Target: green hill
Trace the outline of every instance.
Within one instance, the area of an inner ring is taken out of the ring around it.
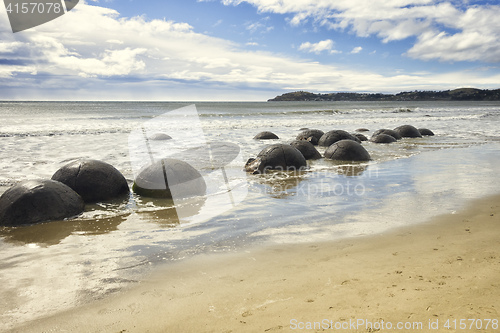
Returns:
[[[305,91],[299,91],[287,93],[268,100],[269,101],[424,101],[447,100],[461,100],[484,101],[496,101],[500,100],[500,89],[492,90],[484,90],[472,88],[460,88],[460,89],[441,91],[423,91],[401,92],[397,94],[365,93],[351,93],[345,92],[318,94]]]

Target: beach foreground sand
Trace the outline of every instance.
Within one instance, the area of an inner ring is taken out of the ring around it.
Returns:
[[[229,254],[203,255],[164,267],[139,285],[109,298],[63,313],[29,323],[15,332],[276,332],[310,331],[371,332],[395,331],[400,332],[499,332],[500,308],[500,195],[474,202],[462,212],[438,217],[428,223],[402,228],[379,235],[358,237],[333,242],[291,245],[279,245]]]

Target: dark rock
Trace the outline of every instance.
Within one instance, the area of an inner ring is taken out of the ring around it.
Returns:
[[[422,136],[418,130],[418,129],[413,126],[409,125],[405,125],[395,128],[394,130],[403,137],[410,138],[421,138]]]
[[[327,132],[320,138],[320,139],[318,143],[319,146],[329,147],[329,146],[338,141],[343,140],[351,140],[360,143],[360,140],[347,132],[342,130],[335,130]]]
[[[354,133],[350,134],[352,135],[362,142],[364,141],[368,141],[368,138],[364,135],[360,133]]]
[[[319,140],[324,134],[324,132],[320,130],[316,129],[307,129],[309,130],[305,130],[298,134],[296,140],[303,140],[310,141],[313,145],[317,145],[319,141]]]
[[[308,166],[305,158],[299,150],[290,145],[282,144],[274,144],[265,148],[258,154],[256,158],[252,158],[248,160],[245,166],[245,170],[248,172],[259,173],[263,173],[268,170],[294,171],[304,169]]]
[[[433,136],[435,135],[431,130],[424,128],[419,128],[418,130],[422,136]]]
[[[266,140],[275,139],[279,139],[279,137],[275,134],[271,132],[267,131],[265,131],[258,134],[253,138],[256,140]]]
[[[164,141],[173,139],[172,138],[172,137],[165,133],[155,133],[149,137],[149,140],[160,141]]]
[[[165,158],[146,167],[141,171],[135,180],[133,187],[133,191],[138,194],[146,197],[161,198],[169,198],[178,199],[196,196],[201,196],[206,194],[206,184],[204,179],[198,171],[189,164],[183,161],[175,159]]]
[[[311,142],[302,140],[296,140],[289,144],[299,150],[305,158],[307,160],[315,159],[319,159],[322,158],[321,154],[319,153]]]
[[[363,146],[359,143],[352,140],[342,140],[335,143],[328,147],[324,154],[326,158],[334,160],[349,161],[369,161],[371,158],[369,154]]]
[[[80,196],[69,187],[62,183],[51,180],[31,180],[22,182],[6,191],[0,198],[0,226],[17,226],[45,222],[55,220],[60,220],[76,216],[82,213],[84,209],[84,202]]]
[[[402,137],[397,131],[389,129],[381,129],[376,131],[375,131],[372,136],[373,137],[377,136],[380,134],[384,134],[389,135],[393,137],[397,140],[403,139],[402,138]]]
[[[304,141],[309,142],[314,146],[318,145],[318,141],[315,136],[314,138],[313,136],[307,137],[298,136],[296,140],[300,141]]]
[[[81,196],[86,203],[103,201],[113,199],[128,194],[130,190],[127,182],[123,175],[115,168],[111,164],[96,160],[77,160],[62,167],[52,176],[52,180],[56,180],[65,184],[71,188]]]
[[[359,132],[367,132],[370,130],[366,128],[359,128],[354,131]]]
[[[385,144],[392,143],[397,141],[393,136],[386,134],[379,134],[375,136],[372,136],[371,140],[369,141],[376,143]]]

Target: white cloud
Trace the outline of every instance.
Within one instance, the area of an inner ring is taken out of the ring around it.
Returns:
[[[364,49],[360,46],[356,47],[349,53],[353,54],[357,54],[359,53]]]
[[[0,53],[13,53],[15,52],[23,46],[23,43],[15,41],[16,42],[6,42],[0,43]]]
[[[299,50],[318,54],[324,51],[331,51],[334,45],[334,43],[332,40],[328,39],[329,40],[324,40],[317,43],[313,43],[307,42],[303,43],[300,45]]]
[[[247,30],[251,33],[255,33],[259,31],[262,33],[268,33],[273,30],[274,30],[274,26],[270,26],[265,22],[269,21],[269,17],[266,17],[256,22],[247,22],[245,25],[246,30]]]
[[[375,35],[387,43],[412,37],[417,37],[416,42],[407,54],[412,57],[420,59],[437,59],[447,61],[475,61],[500,62],[500,22],[498,18],[500,14],[500,5],[470,5],[465,1],[453,2],[443,2],[439,0],[392,0],[382,1],[360,0],[222,0],[225,5],[246,2],[255,6],[261,12],[268,12],[291,15],[290,24],[296,26],[308,21],[331,29],[348,30],[359,36],[365,37]],[[480,41],[487,43],[480,46],[474,36],[481,36]],[[461,47],[446,47],[457,45],[453,43],[459,43]]]
[[[13,34],[4,29],[0,34],[0,57],[9,60],[0,63],[0,98],[29,97],[95,99],[163,99],[190,100],[213,99],[233,99],[261,99],[273,97],[271,92],[288,90],[335,91],[372,91],[389,92],[440,87],[456,87],[460,82],[480,87],[484,84],[498,84],[500,77],[483,72],[463,72],[446,75],[386,73],[382,74],[315,62],[268,52],[246,50],[245,46],[195,32],[189,24],[160,20],[147,20],[143,17],[121,18],[116,11],[86,4],[81,2],[75,9],[58,19],[30,30]],[[333,40],[326,40],[315,43],[304,43],[299,47],[306,52],[335,52]],[[430,45],[440,52],[439,41],[445,41],[453,36],[431,34],[418,41],[423,45]],[[7,24],[0,11],[0,25],[4,28]],[[419,56],[420,50],[415,48],[409,56]],[[474,40],[466,40],[464,46],[455,45],[463,49]]]

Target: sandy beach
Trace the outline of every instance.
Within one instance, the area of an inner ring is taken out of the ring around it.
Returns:
[[[37,320],[12,331],[17,332],[227,332],[322,331],[365,332],[386,331],[413,332],[498,331],[500,315],[500,195],[473,202],[461,212],[438,217],[424,224],[402,228],[376,236],[363,236],[332,242],[292,245],[277,245],[238,253],[203,255],[181,262],[167,265],[139,285],[103,300],[47,318]]]

